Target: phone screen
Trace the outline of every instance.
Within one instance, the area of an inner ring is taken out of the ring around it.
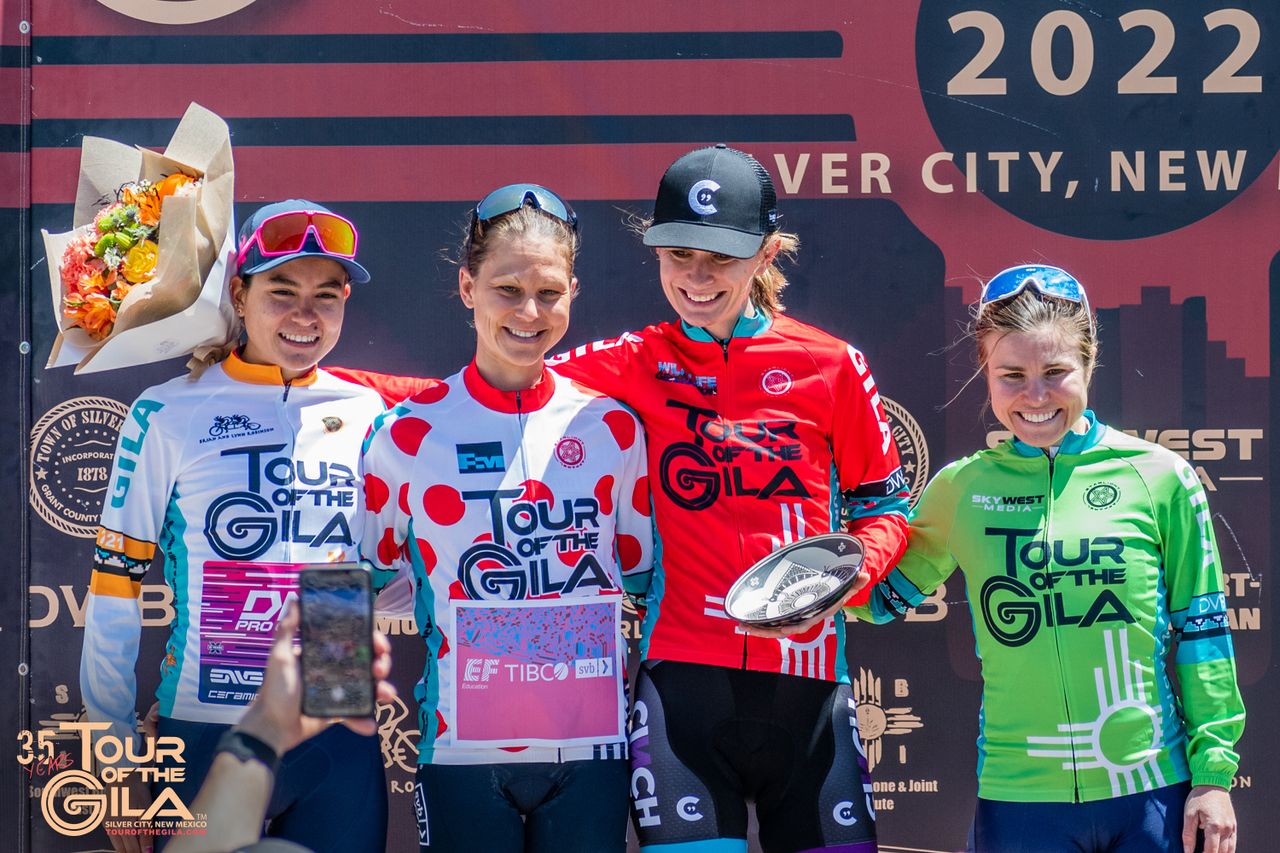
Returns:
[[[302,712],[309,716],[372,716],[375,709],[372,669],[372,598],[370,573],[356,565],[304,569],[299,576],[299,598],[301,610],[301,670],[303,682]]]

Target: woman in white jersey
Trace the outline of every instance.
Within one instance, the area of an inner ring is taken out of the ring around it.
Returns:
[[[357,234],[351,222],[312,202],[293,200],[261,207],[241,229],[231,294],[246,335],[244,345],[196,378],[183,376],[148,389],[136,400],[121,432],[101,521],[85,618],[80,685],[89,720],[112,724],[108,733],[127,741],[136,739],[136,666],[141,625],[137,599],[154,555],[163,553],[164,579],[173,588],[175,617],[160,669],[158,734],[183,740],[184,782],[156,784],[154,794],[170,787],[185,804],[191,804],[225,731],[239,719],[261,681],[276,621],[295,592],[298,569],[305,564],[357,559],[362,495],[359,456],[362,439],[383,407],[377,395],[316,368],[338,340],[351,282],[368,282],[369,274],[355,259]],[[319,851],[374,851],[385,845],[387,799],[378,739],[338,726],[284,754],[270,807],[268,833]],[[141,853],[153,846],[151,834],[110,836],[115,850]],[[140,809],[150,800],[145,785],[134,775],[129,782],[129,805]]]
[[[551,372],[542,361],[566,330],[577,281],[572,271],[578,244],[576,217],[565,202],[543,187],[523,183],[494,190],[474,208],[459,260],[459,293],[476,327],[476,357],[456,375],[428,385],[379,419],[366,451],[366,519],[362,549],[377,571],[398,570],[413,575],[416,620],[427,644],[427,665],[417,689],[421,733],[415,809],[422,851],[605,853],[624,850],[628,773],[619,621],[623,590],[642,592],[649,578],[652,540],[644,438],[635,417],[613,401]]]

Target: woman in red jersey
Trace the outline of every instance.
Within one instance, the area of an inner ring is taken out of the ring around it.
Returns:
[[[796,235],[779,231],[773,184],[766,170],[748,154],[721,145],[688,152],[665,172],[643,240],[657,252],[662,288],[679,319],[585,347],[551,360],[558,370],[630,406],[646,428],[656,530],[660,540],[644,625],[644,662],[637,682],[631,724],[633,816],[643,850],[746,851],[747,799],[755,799],[762,847],[769,853],[821,850],[873,852],[876,840],[866,765],[860,750],[845,657],[843,618],[836,607],[784,634],[748,635],[723,613],[723,599],[736,577],[774,549],[804,537],[842,529],[859,537],[866,549],[865,574],[851,598],[865,601],[865,587],[895,564],[905,545],[906,486],[872,374],[857,348],[783,314],[780,293],[786,282],[775,261],[798,246]]]

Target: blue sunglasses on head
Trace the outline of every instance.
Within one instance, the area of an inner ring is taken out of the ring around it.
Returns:
[[[552,191],[539,185],[528,183],[519,183],[501,187],[489,193],[475,207],[472,212],[472,230],[476,223],[484,223],[528,205],[543,211],[569,225],[576,234],[578,227],[578,219],[571,207],[562,199]]]
[[[1029,287],[1043,295],[1081,304],[1088,316],[1091,333],[1096,333],[1093,316],[1084,288],[1076,278],[1060,268],[1046,265],[1020,265],[1002,271],[984,285],[979,302],[979,315],[988,305],[1015,297]]]

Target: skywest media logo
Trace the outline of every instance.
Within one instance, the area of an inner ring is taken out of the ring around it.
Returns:
[[[56,730],[20,731],[17,761],[23,766],[54,760],[54,741],[70,736],[81,737],[80,767],[63,770],[49,780],[41,792],[41,811],[46,821],[57,833],[71,837],[86,835],[103,825],[109,835],[143,831],[158,835],[206,834],[206,815],[194,815],[171,787],[164,787],[144,809],[130,803],[128,786],[119,784],[135,778],[147,783],[177,783],[185,780],[184,744],[181,738],[143,736],[141,749],[132,741],[105,734],[110,724],[62,721]],[[159,767],[160,761],[169,761],[178,766]],[[99,769],[96,775],[88,770],[96,765]]]

